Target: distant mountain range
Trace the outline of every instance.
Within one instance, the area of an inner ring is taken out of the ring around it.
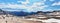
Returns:
[[[50,11],[44,12],[43,11],[31,12],[30,13],[22,11],[19,12],[15,11],[14,12],[4,11],[0,9],[0,12],[4,12],[2,13],[4,14],[10,14],[18,16],[25,16],[35,14],[42,13],[46,14],[47,13],[58,12],[60,12],[60,10],[56,10],[51,12]],[[0,13],[0,14],[1,14],[1,13]]]

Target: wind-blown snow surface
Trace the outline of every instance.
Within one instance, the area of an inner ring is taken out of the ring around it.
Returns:
[[[19,11],[30,12],[34,12],[41,11],[45,11],[56,10],[60,10],[60,0],[0,0],[0,9],[2,9],[6,11]]]

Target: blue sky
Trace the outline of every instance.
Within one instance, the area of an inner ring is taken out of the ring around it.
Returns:
[[[0,0],[0,9],[4,10],[5,11],[19,11],[32,12],[43,11],[47,11],[56,10],[60,10],[60,0]]]

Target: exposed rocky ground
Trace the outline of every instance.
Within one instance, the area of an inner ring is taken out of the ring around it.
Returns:
[[[40,12],[42,11],[38,12],[37,13],[37,14],[28,15],[23,17],[20,17],[9,14],[6,12],[5,14],[5,12],[1,10],[0,15],[0,23],[60,23],[60,11],[47,12]]]
[[[23,17],[19,17],[10,15],[6,16],[7,15],[0,15],[0,23],[43,23],[41,21],[37,21],[31,20],[24,19]]]

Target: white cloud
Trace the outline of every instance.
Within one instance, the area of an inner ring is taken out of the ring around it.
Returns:
[[[52,4],[52,6],[59,5],[60,5],[60,2],[56,2]]]
[[[30,3],[29,0],[24,1],[26,2],[20,1],[17,2],[20,3],[20,2],[25,5],[29,3]],[[45,2],[47,0],[43,0],[40,2]]]
[[[32,5],[44,5],[44,2],[37,2]]]
[[[4,3],[0,4],[0,7],[3,8],[10,8],[15,9],[13,8],[18,9],[26,9],[27,12],[32,12],[33,11],[34,12],[39,11],[45,8],[46,7],[48,7],[48,5],[45,5],[44,2],[36,2],[33,4],[31,5],[33,6],[27,6],[25,5],[29,3],[29,0],[25,1],[27,2],[22,2],[22,5],[16,4],[7,3],[7,4]],[[10,9],[10,11],[11,11],[11,10]]]
[[[26,2],[20,1],[17,2],[20,3],[20,2],[25,5],[29,3],[29,0],[24,1]]]

